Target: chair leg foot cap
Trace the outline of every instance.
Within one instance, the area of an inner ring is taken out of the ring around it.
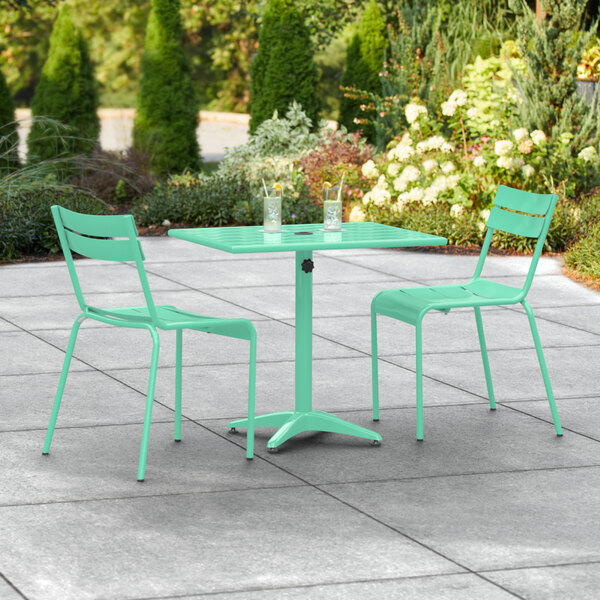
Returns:
[[[49,452],[42,452],[43,457],[44,456],[48,456],[49,454]]]
[[[372,420],[375,422],[379,422],[380,419],[378,418],[373,418]]]
[[[419,442],[423,442],[423,438],[417,438],[417,440],[415,441]]]
[[[267,447],[267,449],[268,453],[275,454],[279,452],[279,448],[277,447]]]
[[[144,482],[144,479],[138,479],[136,480],[140,483]]]
[[[173,441],[177,442],[181,442],[181,439],[176,439]]]

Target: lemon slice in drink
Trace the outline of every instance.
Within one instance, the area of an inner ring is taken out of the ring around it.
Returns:
[[[283,186],[279,183],[277,182],[273,184],[273,189],[278,190],[283,190]]]
[[[323,188],[326,189],[328,189],[332,187],[332,184],[330,182],[326,181],[323,184]]]

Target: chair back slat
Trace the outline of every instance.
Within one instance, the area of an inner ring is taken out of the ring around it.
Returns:
[[[536,238],[540,236],[545,222],[545,218],[540,216],[531,216],[508,211],[495,206],[491,210],[487,223],[488,228],[499,230],[521,236]]]
[[[494,206],[536,215],[546,215],[549,209],[553,199],[553,195],[547,194],[538,194],[515,189],[500,184],[494,200]]]
[[[495,230],[499,230],[521,236],[538,238],[525,281],[521,290],[522,299],[526,296],[531,286],[537,265],[543,249],[558,197],[554,194],[536,194],[510,188],[500,184],[487,223],[488,230],[486,234],[471,283],[477,282],[480,278]]]
[[[68,230],[65,230],[66,239],[71,250],[83,256],[94,259],[113,261],[134,261],[140,256],[139,247],[139,242],[133,245],[129,239],[123,240],[100,239],[83,236]]]
[[[90,215],[78,213],[65,209],[61,207],[60,211],[62,224],[65,228],[85,236],[103,237],[107,238],[118,237],[129,237],[132,232],[132,224],[135,228],[131,215]]]
[[[137,229],[132,215],[118,215],[112,216],[79,214],[54,204],[51,209],[61,245],[77,299],[83,311],[89,313],[90,307],[85,301],[73,259],[72,252],[94,259],[112,261],[135,262],[143,293],[152,322],[156,324],[158,317],[143,263],[145,259],[137,234]],[[106,239],[115,237],[123,239]]]

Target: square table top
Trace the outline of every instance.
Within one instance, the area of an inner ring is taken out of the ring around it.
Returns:
[[[322,230],[322,224],[306,224],[282,225],[282,233],[265,233],[262,226],[174,229],[168,231],[169,236],[191,242],[233,253],[254,253],[292,251],[303,251],[338,249],[405,247],[440,245],[447,245],[447,238],[372,222],[343,223],[341,232],[327,232]]]

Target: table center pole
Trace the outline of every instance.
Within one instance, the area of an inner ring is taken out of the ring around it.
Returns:
[[[313,255],[312,251],[301,250],[296,252],[295,319],[295,410],[301,412],[307,412],[312,410],[312,269],[313,265],[312,260]]]

